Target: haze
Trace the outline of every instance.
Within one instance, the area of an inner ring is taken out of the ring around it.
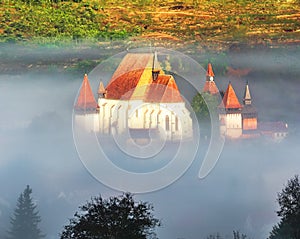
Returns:
[[[224,90],[231,79],[237,94],[241,99],[245,82],[249,81],[254,104],[258,110],[260,120],[286,121],[289,126],[289,137],[279,144],[265,140],[251,141],[227,142],[215,168],[206,178],[201,180],[196,178],[203,158],[196,158],[186,173],[172,185],[159,191],[136,195],[135,199],[152,202],[156,217],[161,218],[163,226],[156,231],[160,239],[174,239],[179,238],[192,239],[205,238],[209,235],[219,233],[230,239],[233,230],[238,230],[252,238],[266,238],[272,227],[278,220],[275,212],[277,208],[276,196],[290,177],[300,172],[299,124],[300,120],[299,68],[300,60],[299,50],[292,53],[270,49],[263,52],[253,51],[228,54],[229,62],[236,67],[252,69],[248,75],[239,77],[221,76],[220,72],[215,71],[217,85]],[[28,183],[33,188],[33,196],[38,206],[42,220],[40,227],[47,235],[47,239],[58,238],[62,228],[77,210],[79,205],[83,204],[92,197],[100,194],[105,197],[122,193],[105,186],[92,177],[81,162],[77,154],[72,137],[72,108],[84,74],[65,71],[60,73],[50,69],[36,72],[30,70],[24,71],[8,72],[3,68],[0,74],[0,187],[0,237],[3,238],[9,226],[9,219],[15,207],[17,198]],[[15,59],[27,64],[37,56],[42,56],[55,58],[55,54],[46,49],[39,49],[38,53],[33,50],[26,53],[22,59]],[[97,58],[96,53],[105,56],[107,52],[95,51],[87,51],[85,57]],[[74,54],[62,48],[59,55]],[[10,66],[18,65],[11,60]]]

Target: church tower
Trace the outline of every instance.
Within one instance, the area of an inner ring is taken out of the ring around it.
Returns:
[[[242,113],[243,133],[246,137],[247,135],[250,136],[254,134],[252,133],[255,133],[257,129],[257,112],[255,108],[252,104],[252,98],[251,96],[248,82],[247,81],[245,88],[244,96],[243,101],[244,106],[243,107]]]
[[[90,85],[87,74],[85,74],[84,77],[77,101],[74,108],[75,112],[75,123],[80,125],[83,128],[89,132],[91,132],[98,131],[99,125],[97,114],[97,104]]]
[[[229,84],[226,91],[222,101],[219,107],[220,132],[222,136],[230,138],[238,138],[242,136],[242,105],[240,104],[235,92],[230,82],[229,83]]]
[[[82,84],[77,101],[75,105],[75,109],[77,112],[86,113],[90,113],[95,111],[97,107],[97,104],[90,85],[87,74],[85,74],[84,77]]]
[[[203,90],[204,93],[208,93],[212,95],[218,94],[219,92],[219,91],[216,85],[214,80],[214,76],[215,76],[212,68],[212,64],[210,63],[209,62],[206,74],[206,81]]]

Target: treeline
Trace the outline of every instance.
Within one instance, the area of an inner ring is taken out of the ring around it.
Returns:
[[[155,229],[161,225],[161,221],[154,216],[154,209],[151,203],[145,202],[136,202],[131,193],[125,193],[122,195],[105,199],[100,196],[91,198],[91,201],[80,207],[80,211],[75,213],[74,216],[64,228],[60,236],[61,239],[83,238],[88,239],[92,239],[101,238],[105,239],[114,238],[118,239],[139,238],[156,238]],[[287,184],[277,196],[277,200],[279,207],[277,214],[280,218],[280,222],[272,228],[268,239],[300,239],[300,183],[299,176],[295,175]],[[7,239],[43,239],[45,236],[38,226],[41,220],[37,207],[31,196],[32,190],[28,185],[18,198],[16,208],[11,219],[11,226],[7,233]],[[248,236],[237,231],[233,231],[233,239],[248,239]],[[224,237],[218,234],[209,235],[206,239],[221,239]]]

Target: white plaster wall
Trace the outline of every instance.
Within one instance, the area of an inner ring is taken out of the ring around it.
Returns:
[[[80,119],[89,127],[94,131],[106,134],[111,134],[112,132],[120,134],[127,130],[127,127],[137,129],[151,129],[158,128],[161,133],[168,140],[172,140],[191,139],[193,134],[192,127],[192,120],[190,116],[190,112],[186,109],[184,102],[176,103],[146,103],[140,100],[130,101],[123,101],[100,98],[98,100],[99,110],[97,114],[93,114],[93,116],[86,116],[86,119]],[[169,131],[166,127],[166,121],[167,115],[169,118]]]

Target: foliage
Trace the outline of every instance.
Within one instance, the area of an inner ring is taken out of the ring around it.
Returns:
[[[300,222],[300,185],[299,176],[295,174],[295,177],[289,180],[287,184],[283,190],[279,193],[277,200],[280,207],[281,208],[277,211],[277,215],[282,219],[279,223],[273,227],[273,229],[270,234],[269,239],[283,239],[287,238],[292,239],[300,239],[300,226],[299,228]]]
[[[206,121],[210,119],[210,114],[215,114],[217,111],[217,107],[219,102],[218,100],[218,96],[209,94],[210,93],[198,93],[193,99],[191,104],[193,109],[199,120],[204,121]]]
[[[112,238],[121,239],[141,239],[149,237],[155,238],[154,228],[160,225],[159,220],[153,217],[153,206],[144,202],[135,202],[131,193],[127,193],[117,197],[111,197],[108,199],[103,199],[101,196],[92,198],[92,200],[83,206],[80,207],[81,212],[76,212],[73,219],[70,220],[70,224],[64,227],[61,237],[63,239],[69,239],[74,238],[78,239],[82,238],[87,239],[108,239]]]
[[[291,229],[291,228],[288,224],[283,221],[282,221],[277,224],[278,225],[273,226],[272,230],[269,237],[271,239],[291,239],[290,233]]]
[[[289,1],[268,0],[264,1],[242,0],[216,0],[212,1],[192,0],[177,1],[149,0],[136,0],[130,1],[108,0],[0,0],[0,42],[39,41],[43,38],[49,38],[53,41],[76,41],[84,38],[92,39],[96,41],[122,39],[146,33],[159,32],[168,35],[170,39],[191,40],[197,44],[204,44],[208,41],[218,44],[229,41],[238,40],[268,44],[273,40],[288,41],[298,35],[299,22],[296,14],[299,10],[299,0]]]
[[[107,14],[102,11],[101,5],[97,2],[65,1],[67,2],[39,0],[17,0],[13,1],[4,1],[4,5],[2,8],[6,10],[1,14],[3,19],[1,22],[0,29],[1,34],[0,41],[5,42],[10,41],[41,40],[41,38],[50,38],[54,41],[77,40],[84,39],[111,40],[127,38],[130,34],[135,34],[133,30],[129,32],[122,26],[111,26],[106,20]]]
[[[39,239],[45,237],[41,232],[41,231],[38,227],[38,225],[41,220],[37,210],[36,211],[37,206],[33,202],[31,197],[32,189],[27,185],[26,189],[20,195],[17,202],[17,206],[11,219],[11,228],[8,234],[8,239]]]

